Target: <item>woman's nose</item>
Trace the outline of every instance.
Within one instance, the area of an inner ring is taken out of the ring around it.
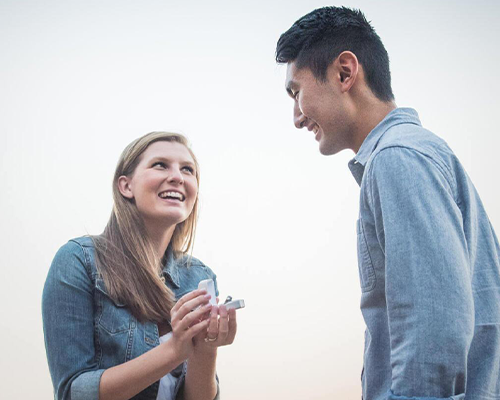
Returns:
[[[168,174],[167,181],[170,183],[177,183],[182,184],[184,181],[181,171],[177,168],[171,168],[169,171],[169,176]]]

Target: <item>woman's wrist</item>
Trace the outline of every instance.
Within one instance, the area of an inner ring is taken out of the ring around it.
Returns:
[[[159,347],[162,348],[162,349],[165,359],[169,359],[173,361],[176,365],[178,365],[184,362],[187,358],[185,354],[183,354],[175,344],[173,340],[168,340],[168,341],[160,344]]]
[[[191,400],[205,399],[210,400],[214,399],[217,393],[216,366],[217,347],[208,346],[203,342],[202,348],[197,348],[195,345],[195,349],[189,357],[187,361],[187,370],[185,388],[185,398]]]
[[[194,361],[195,360],[208,360],[213,359],[217,357],[217,347],[215,347],[209,346],[204,344],[206,343],[200,343],[199,345],[194,347],[194,351],[193,352],[188,359],[188,361],[190,360]]]

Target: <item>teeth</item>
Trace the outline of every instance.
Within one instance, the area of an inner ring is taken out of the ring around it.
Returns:
[[[318,126],[315,126],[313,129],[314,134],[316,134],[318,132],[319,128]]]
[[[164,199],[167,198],[174,198],[178,199],[182,201],[184,200],[184,196],[181,193],[173,191],[168,191],[164,192],[161,192],[158,196]]]

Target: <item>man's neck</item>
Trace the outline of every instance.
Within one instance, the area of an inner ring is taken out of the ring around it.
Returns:
[[[377,100],[368,102],[359,107],[357,129],[357,133],[355,137],[355,142],[352,149],[356,154],[359,150],[359,149],[366,138],[373,129],[392,111],[397,107],[394,101],[384,102]]]

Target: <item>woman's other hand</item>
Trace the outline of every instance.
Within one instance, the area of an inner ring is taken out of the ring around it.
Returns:
[[[210,295],[204,290],[197,289],[185,295],[172,307],[171,312],[172,339],[170,339],[175,351],[180,359],[185,360],[191,355],[194,349],[193,337],[202,334],[204,337],[211,321],[211,319],[202,318],[212,307],[209,303]]]
[[[227,310],[224,304],[217,306],[212,306],[212,310],[208,316],[208,327],[206,330],[202,331],[194,337],[195,348],[194,352],[201,352],[212,351],[217,347],[233,344],[237,330],[236,313],[236,309]]]

